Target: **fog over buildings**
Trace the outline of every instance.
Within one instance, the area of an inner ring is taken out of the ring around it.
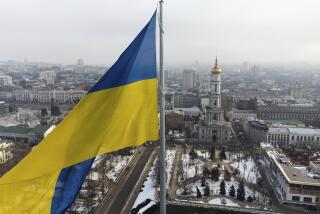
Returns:
[[[211,64],[215,55],[219,55],[223,63],[239,63],[246,61],[257,63],[298,63],[319,64],[318,57],[320,53],[320,20],[320,2],[316,0],[301,1],[297,0],[262,0],[258,1],[252,0],[190,0],[186,1],[180,0],[171,1],[167,0],[165,7],[165,52],[167,65],[189,64],[197,59],[200,64]],[[128,0],[117,1],[105,0],[88,1],[80,0],[62,1],[38,0],[20,1],[16,0],[6,1],[2,0],[0,10],[0,32],[1,36],[0,45],[0,60],[22,60],[26,58],[30,61],[39,61],[59,63],[74,63],[76,58],[83,58],[89,64],[103,64],[110,65],[135,36],[140,28],[148,21],[156,7],[157,1],[143,0],[136,1]]]

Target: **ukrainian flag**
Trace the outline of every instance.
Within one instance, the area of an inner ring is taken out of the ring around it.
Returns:
[[[116,62],[81,100],[57,127],[17,165],[0,179],[0,213],[10,214],[27,213],[63,213],[71,205],[80,189],[86,175],[90,168],[95,156],[118,150],[127,147],[140,145],[147,141],[155,141],[159,139],[157,100],[156,55],[155,33],[156,29],[156,12],[149,22],[121,55]]]

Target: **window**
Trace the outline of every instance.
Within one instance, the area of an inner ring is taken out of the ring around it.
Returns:
[[[291,140],[294,140],[294,136],[293,135]]]
[[[300,201],[300,196],[292,196],[292,200],[295,201]]]
[[[312,202],[312,198],[310,197],[304,197],[304,202]]]

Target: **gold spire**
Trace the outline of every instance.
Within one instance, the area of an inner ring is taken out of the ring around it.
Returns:
[[[221,68],[218,67],[218,60],[216,55],[215,63],[215,67],[211,69],[211,71],[213,74],[217,74],[221,73]]]

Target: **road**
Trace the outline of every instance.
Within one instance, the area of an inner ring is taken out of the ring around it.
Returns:
[[[112,191],[110,197],[112,197],[112,200],[106,200],[104,204],[102,206],[98,213],[101,214],[105,214],[124,213],[126,210],[131,209],[130,204],[128,201],[133,199],[129,196],[133,197],[131,193],[135,190],[136,185],[139,181],[140,176],[143,172],[150,158],[154,156],[151,155],[155,148],[151,147],[149,147],[145,149],[140,157],[137,161],[135,165],[129,171],[125,176],[128,178],[123,183],[119,183],[119,185],[115,185],[115,191]]]
[[[177,146],[176,148],[176,152],[174,161],[172,171],[171,179],[169,185],[169,187],[167,191],[168,196],[168,200],[173,200],[176,196],[176,191],[177,187],[178,177],[179,164],[181,163],[182,153],[182,148],[181,146]]]

